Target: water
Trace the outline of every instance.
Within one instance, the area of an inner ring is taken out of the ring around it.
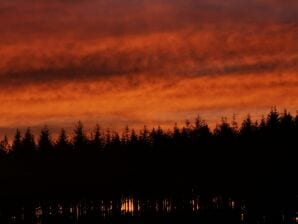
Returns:
[[[21,223],[44,224],[77,224],[82,223],[86,224],[97,223],[153,223],[151,222],[173,223],[179,220],[183,223],[237,223],[241,224],[250,223],[272,223],[272,218],[265,214],[261,214],[256,218],[250,220],[250,212],[245,201],[233,199],[229,197],[225,198],[220,196],[202,197],[199,195],[195,195],[188,199],[184,198],[159,198],[149,199],[130,196],[123,196],[119,199],[110,200],[105,199],[58,200],[44,200],[13,202],[8,202],[0,207],[0,223],[7,223],[14,224]],[[275,214],[274,223],[279,223],[284,224],[289,223],[293,224],[298,222],[298,214],[292,215],[286,211],[281,211],[279,215]]]

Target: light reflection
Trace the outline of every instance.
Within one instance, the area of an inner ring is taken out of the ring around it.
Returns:
[[[244,213],[241,213],[240,216],[241,222],[244,222],[245,218],[244,220]]]
[[[41,206],[39,206],[35,208],[35,215],[38,219],[39,218],[43,215],[43,212]]]
[[[198,198],[191,200],[192,207],[192,211],[195,212],[199,211],[200,209],[200,202]]]
[[[228,204],[229,208],[234,209],[235,209],[236,205],[234,204],[236,203],[233,199],[229,198],[228,200]]]
[[[121,213],[124,214],[129,214],[133,215],[134,213],[134,199],[131,197],[127,197],[129,198],[125,198],[121,200]]]
[[[58,214],[61,215],[63,214],[63,208],[61,204],[58,204]]]
[[[85,200],[72,203],[55,202],[51,201],[45,203],[43,202],[38,202],[32,206],[31,214],[33,215],[29,220],[34,220],[33,224],[44,224],[48,218],[55,218],[59,217],[71,221],[67,223],[79,223],[82,218],[88,218],[97,220],[104,219],[108,220],[115,215],[118,215],[124,217],[142,217],[147,215],[157,217],[167,217],[168,215],[179,214],[181,211],[194,217],[199,217],[210,212],[216,216],[216,210],[220,215],[224,211],[225,216],[230,217],[237,217],[238,222],[242,223],[246,223],[248,218],[247,204],[243,201],[234,200],[233,198],[226,198],[215,196],[202,200],[197,194],[189,200],[180,200],[169,198],[145,200],[134,197],[133,196],[123,197],[119,200],[103,200],[91,201]],[[28,206],[22,206],[13,213],[11,212],[8,217],[9,223],[22,223],[28,220],[28,211]],[[287,220],[291,220],[294,223],[298,223],[298,211],[290,216],[285,212],[281,212],[280,217],[281,223],[286,223]],[[259,220],[263,223],[270,220],[268,216],[260,213]],[[0,209],[0,219],[3,214]]]
[[[172,210],[172,205],[171,200],[167,199],[166,198],[163,202],[163,207],[165,212],[166,211],[168,213],[170,213]]]

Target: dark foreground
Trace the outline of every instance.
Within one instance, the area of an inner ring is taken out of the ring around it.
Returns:
[[[198,117],[194,123],[186,122],[185,127],[180,128],[175,126],[172,131],[166,131],[160,128],[149,130],[145,127],[139,134],[127,128],[122,134],[100,131],[99,127],[88,137],[80,121],[75,128],[72,136],[68,136],[63,129],[56,142],[51,138],[49,129],[45,127],[41,132],[37,142],[29,128],[23,135],[17,130],[11,146],[6,137],[0,144],[0,223],[54,223],[139,223],[171,223],[179,221],[183,223],[260,223],[296,223],[298,186],[297,182],[298,114],[294,117],[289,112],[280,113],[274,109],[260,121],[255,122],[248,116],[239,127],[235,121],[230,124],[224,119],[212,132],[207,123]]]

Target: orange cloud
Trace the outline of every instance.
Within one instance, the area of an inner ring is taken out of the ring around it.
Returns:
[[[11,128],[29,126],[38,127],[48,123],[55,130],[62,126],[70,128],[76,120],[85,121],[88,127],[98,122],[103,126],[118,129],[127,124],[138,128],[146,124],[150,126],[161,124],[169,128],[176,121],[182,123],[185,118],[191,118],[200,113],[213,125],[220,120],[220,116],[237,114],[241,117],[250,112],[258,118],[275,105],[282,109],[287,108],[293,112],[297,110],[298,62],[298,31],[297,2],[292,0],[278,1],[257,0],[247,1],[239,0],[165,1],[157,0],[101,1],[63,1],[5,0],[0,2],[0,25],[1,29],[0,54],[0,101],[2,105],[0,109],[0,132],[11,132]]]
[[[275,24],[257,25],[251,24],[239,25],[227,24],[221,27],[209,24],[201,30],[196,30],[191,27],[183,30],[169,32],[155,33],[148,35],[138,35],[119,37],[97,38],[87,41],[73,40],[67,36],[59,42],[54,39],[42,39],[29,45],[25,43],[18,43],[10,45],[2,45],[0,55],[4,59],[0,62],[2,85],[26,85],[32,83],[52,82],[82,80],[91,80],[105,77],[143,73],[150,73],[151,76],[163,74],[170,75],[193,76],[256,73],[256,74],[297,69],[298,47],[296,43],[297,33],[297,26],[289,24]]]
[[[259,116],[267,112],[271,106],[275,105],[282,109],[287,108],[294,113],[297,108],[298,102],[296,97],[298,93],[297,87],[298,77],[291,72],[284,75],[276,74],[265,74],[261,76],[249,75],[233,75],[209,77],[193,77],[187,78],[173,77],[170,81],[165,78],[149,78],[145,75],[131,76],[132,81],[128,81],[126,77],[115,77],[101,81],[65,83],[54,87],[48,87],[44,84],[40,86],[33,85],[9,95],[2,93],[0,99],[5,106],[1,107],[1,116],[0,121],[2,127],[33,126],[40,126],[47,124],[57,127],[63,126],[72,127],[75,121],[80,120],[84,121],[89,128],[98,122],[104,127],[111,127],[118,130],[122,128],[127,124],[134,127],[139,128],[146,124],[150,126],[160,124],[170,128],[177,120],[180,124],[187,118],[194,118],[199,112],[212,124],[219,121],[221,116],[227,115],[231,117],[234,112],[241,118],[248,113]]]

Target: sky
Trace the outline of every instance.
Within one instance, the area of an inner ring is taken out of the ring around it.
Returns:
[[[193,119],[199,114],[212,125],[220,122],[222,115],[231,118],[234,114],[239,120],[248,114],[257,119],[267,114],[272,106],[276,106],[279,110],[289,109],[295,115],[298,104],[298,0],[292,0],[116,0],[0,0],[0,136],[6,134],[11,135],[17,127],[24,128],[29,126],[36,130],[47,124],[55,133],[63,127],[71,131],[75,123],[80,119],[89,130],[97,123],[106,128],[121,130],[126,125],[137,128],[158,126],[172,127],[175,122],[181,124],[187,119]]]

